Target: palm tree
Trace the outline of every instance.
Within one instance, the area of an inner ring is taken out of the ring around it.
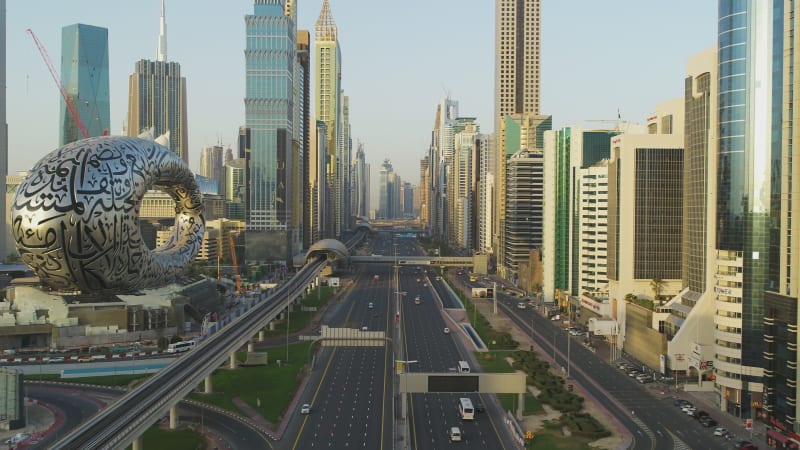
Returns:
[[[660,294],[663,287],[663,283],[662,279],[658,278],[655,278],[651,280],[650,286],[654,293],[654,302],[657,301],[660,303]]]

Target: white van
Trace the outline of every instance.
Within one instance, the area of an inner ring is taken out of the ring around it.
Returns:
[[[471,401],[469,398],[460,398],[458,408],[459,406],[459,414],[463,420],[474,420],[474,416],[475,410]]]
[[[470,373],[470,367],[466,361],[459,361],[458,364],[458,371],[462,373]]]

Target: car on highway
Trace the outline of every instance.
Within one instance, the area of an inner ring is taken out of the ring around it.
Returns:
[[[480,401],[476,401],[475,400],[474,405],[475,412],[480,413],[484,413],[485,411],[485,406]]]
[[[462,436],[461,431],[459,427],[451,427],[448,431],[449,438],[451,442],[459,442],[462,440]]]
[[[443,333],[446,334],[450,334],[450,329],[447,327],[446,326],[443,330]]]
[[[518,302],[520,303],[517,303],[517,308],[520,309],[526,309],[526,303],[522,302]]]
[[[372,302],[369,302],[368,305],[368,309],[373,309],[374,305]]]
[[[415,298],[414,303],[418,305],[421,304],[421,298],[418,294]]]
[[[301,406],[300,413],[305,415],[307,414],[310,414],[311,410],[311,408],[310,404],[304,404]]]
[[[62,357],[51,357],[48,359],[48,363],[62,363],[64,362],[64,358]]]

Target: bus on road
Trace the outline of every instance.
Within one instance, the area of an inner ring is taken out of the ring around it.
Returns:
[[[178,353],[187,352],[192,349],[196,345],[195,341],[181,341],[174,343],[170,344],[166,351],[168,353]]]

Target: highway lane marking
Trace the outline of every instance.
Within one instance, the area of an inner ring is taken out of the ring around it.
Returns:
[[[323,385],[325,385],[325,379],[327,378],[328,372],[334,360],[336,360],[335,356],[339,347],[333,347],[329,358],[314,394],[310,403],[313,407],[316,403],[317,398]],[[294,443],[291,449],[296,449],[298,445],[306,424],[310,416],[306,416],[303,420]],[[350,321],[350,317],[355,309],[355,302],[350,302],[350,307],[347,312],[344,322],[346,323]],[[337,370],[332,377],[335,382],[338,376],[338,370],[341,366],[342,362],[337,360]],[[326,396],[330,397],[332,393],[328,392]]]

